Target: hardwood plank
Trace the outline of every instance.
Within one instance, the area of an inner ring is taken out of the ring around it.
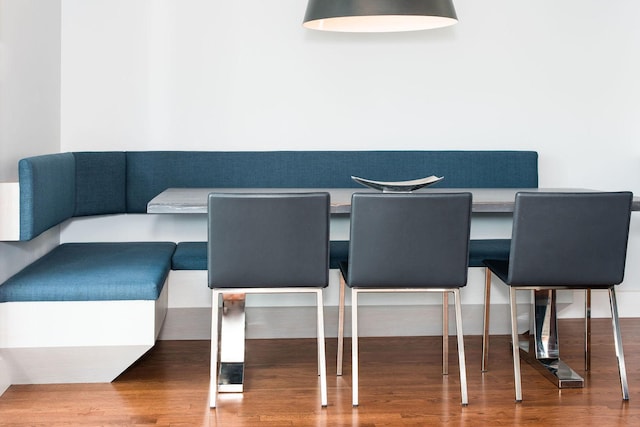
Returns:
[[[470,406],[461,407],[455,337],[450,337],[450,375],[441,376],[440,337],[365,338],[361,340],[360,407],[351,407],[351,377],[349,345],[347,340],[343,377],[335,377],[335,339],[327,339],[329,406],[325,409],[320,408],[314,339],[274,340],[248,340],[247,347],[245,392],[241,394],[219,394],[219,408],[212,410],[208,409],[209,341],[159,341],[155,347],[111,384],[12,385],[0,399],[0,426],[58,426],[81,425],[128,426],[318,426],[359,425],[363,426],[486,425],[499,426],[526,425],[640,425],[640,333],[640,319],[622,319],[623,337],[631,396],[629,403],[622,401],[609,319],[593,319],[592,372],[583,373],[582,320],[560,320],[560,335],[563,359],[586,378],[584,389],[558,389],[526,363],[522,364],[524,402],[515,404],[509,337],[492,336],[489,372],[480,373],[480,336],[465,336]]]

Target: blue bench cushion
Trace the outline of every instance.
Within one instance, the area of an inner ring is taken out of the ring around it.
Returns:
[[[349,251],[349,241],[330,241],[330,269],[338,269],[340,262],[344,262],[348,261]]]
[[[177,246],[172,259],[171,266],[172,270],[207,270],[207,242],[180,242]],[[337,269],[340,261],[344,261],[348,259],[349,241],[330,241],[330,268]]]
[[[471,239],[469,249],[469,267],[484,267],[483,261],[487,259],[508,260],[510,249],[510,239]],[[179,242],[172,259],[172,264],[171,268],[174,270],[207,270],[207,242]],[[349,241],[330,241],[330,268],[335,269],[339,268],[339,262],[347,262],[349,253]]]
[[[473,239],[470,241],[469,252],[469,267],[485,267],[483,261],[487,259],[500,260],[508,260],[509,258],[511,239]]]
[[[158,298],[170,269],[172,256],[175,249],[175,242],[126,242],[124,243],[69,243],[60,245],[13,276],[0,286],[0,302],[33,301],[82,301],[105,300],[154,300]]]
[[[179,242],[172,258],[171,268],[174,270],[208,270],[207,259],[207,242]]]

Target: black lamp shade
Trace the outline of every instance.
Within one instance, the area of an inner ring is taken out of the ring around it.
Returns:
[[[303,24],[305,28],[328,31],[353,32],[388,32],[411,31],[438,28],[448,26],[457,23],[457,17],[452,0],[309,0]]]

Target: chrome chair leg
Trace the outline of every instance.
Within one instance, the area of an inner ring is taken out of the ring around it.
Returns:
[[[486,372],[488,369],[489,336],[490,320],[490,302],[491,282],[492,274],[489,268],[485,267],[485,293],[484,297],[483,320],[482,354],[481,367],[481,372]]]
[[[511,320],[512,338],[513,359],[516,402],[522,402],[521,372],[520,364],[519,343],[517,321],[516,289],[512,287],[509,287]]]
[[[345,280],[342,274],[343,273],[339,273],[340,280],[339,291],[339,302],[338,325],[338,332],[337,355],[337,376],[341,376],[343,371],[343,364],[344,342],[344,322],[345,300],[345,289],[346,285]]]
[[[466,368],[464,344],[464,339],[462,323],[462,316],[460,294],[459,289],[454,289],[453,293],[455,301],[456,329],[460,375],[461,397],[462,406],[467,406],[468,404],[467,379],[466,374]]]
[[[320,376],[321,386],[321,405],[326,408],[327,405],[327,390],[326,367],[325,333],[324,330],[324,314],[323,293],[321,289],[318,289],[316,293],[317,315],[317,336],[318,356]]]
[[[448,369],[449,349],[449,333],[448,296],[448,292],[443,292],[442,295],[443,324],[442,341],[442,375],[448,375],[449,371]]]
[[[618,366],[623,400],[628,401],[629,399],[629,394],[625,362],[620,328],[616,297],[614,288],[613,286],[609,288],[609,296],[611,309],[614,340],[616,355],[618,362]]]
[[[586,289],[585,292],[585,371],[589,371],[591,366],[591,354],[590,350],[591,346],[591,289]]]
[[[210,392],[209,396],[210,402],[210,408],[216,408],[217,386],[217,371],[218,349],[218,314],[219,294],[216,290],[212,291],[211,338],[210,374]]]
[[[359,397],[358,394],[358,343],[358,316],[357,312],[358,302],[358,291],[353,288],[351,293],[352,299],[352,306],[351,310],[352,326],[352,406],[358,406]]]

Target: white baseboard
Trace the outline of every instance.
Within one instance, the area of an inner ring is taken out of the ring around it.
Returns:
[[[359,310],[360,327],[360,336],[437,336],[442,334],[442,309],[440,305],[410,306],[397,306],[361,306]],[[251,339],[294,338],[307,338],[316,337],[315,307],[305,306],[303,307],[247,307],[246,312],[246,338]],[[169,308],[165,322],[159,336],[160,340],[187,340],[210,339],[211,309],[200,307],[198,308]],[[463,330],[465,335],[480,335],[482,331],[483,305],[464,305],[463,310]],[[490,329],[492,334],[510,334],[509,306],[505,304],[497,304],[491,306]],[[336,337],[338,329],[338,307],[329,306],[324,308],[326,337]],[[529,329],[529,305],[525,303],[518,306],[520,333]],[[449,335],[455,335],[455,317],[453,306],[449,306]],[[350,309],[348,305],[345,311],[345,336],[351,336]]]

